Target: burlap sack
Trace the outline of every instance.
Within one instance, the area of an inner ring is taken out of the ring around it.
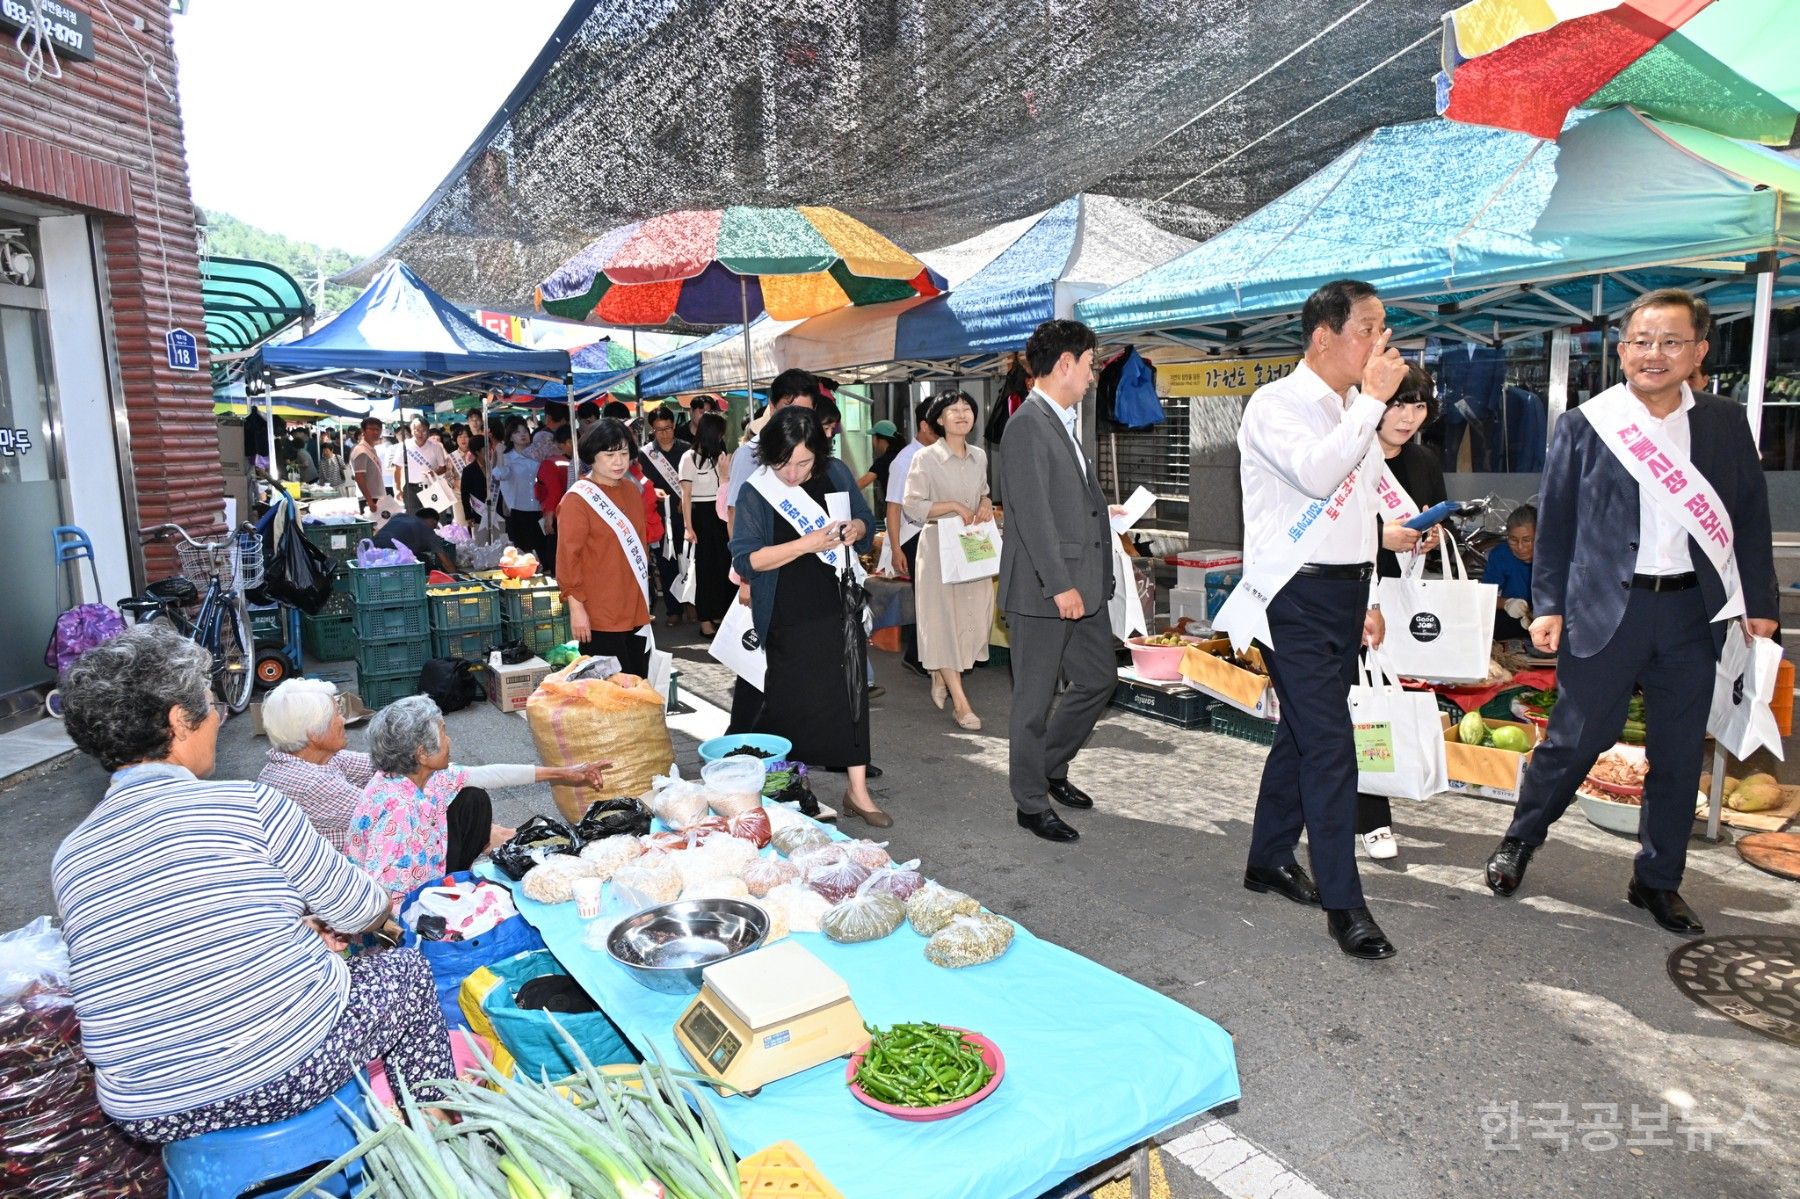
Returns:
[[[664,698],[639,676],[617,675],[608,680],[573,679],[591,659],[583,657],[546,677],[526,703],[526,715],[541,761],[547,765],[567,765],[596,760],[611,760],[602,791],[557,785],[552,791],[561,815],[573,825],[594,801],[620,796],[635,796],[649,791],[652,780],[668,772],[673,762],[672,744],[665,724]]]

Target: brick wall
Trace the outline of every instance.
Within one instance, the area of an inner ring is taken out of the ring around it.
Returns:
[[[177,76],[167,0],[109,0],[118,24],[98,4],[82,0],[93,19],[95,62],[61,61],[62,78],[26,83],[10,32],[0,40],[0,193],[24,194],[98,217],[120,378],[131,434],[131,466],[137,493],[137,525],[173,520],[195,531],[221,527],[223,486],[206,361],[195,215],[188,182],[180,108],[174,94]],[[201,338],[202,370],[175,372],[167,366],[163,335],[177,325]]]

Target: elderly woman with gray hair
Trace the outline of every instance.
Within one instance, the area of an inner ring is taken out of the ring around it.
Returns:
[[[159,626],[139,626],[85,653],[63,682],[67,731],[77,746],[112,774],[105,796],[53,856],[52,882],[70,958],[70,984],[102,1108],[132,1137],[160,1145],[222,1129],[278,1122],[320,1104],[377,1057],[411,1082],[453,1076],[450,1046],[430,971],[416,952],[398,949],[345,962],[344,937],[390,924],[387,895],[311,827],[299,808],[272,788],[249,781],[209,781],[223,709],[209,697],[212,655],[192,641]]]
[[[368,754],[347,749],[344,715],[338,705],[335,685],[322,680],[297,678],[279,684],[263,702],[261,722],[272,746],[258,780],[282,793],[300,807],[315,830],[341,852],[347,851],[350,818],[365,786],[371,781],[375,770]]]
[[[349,822],[347,855],[378,881],[396,903],[410,890],[450,873],[468,869],[481,853],[507,840],[515,830],[492,824],[492,805],[487,789],[528,785],[537,782],[601,788],[606,761],[561,767],[518,765],[459,766],[450,763],[451,744],[440,709],[428,696],[416,695],[395,701],[375,715],[369,730],[370,754],[375,772],[356,803]]]

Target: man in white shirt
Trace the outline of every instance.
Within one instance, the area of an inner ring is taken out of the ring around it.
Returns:
[[[935,443],[937,435],[925,418],[922,405],[916,421],[914,438],[897,453],[889,468],[887,492],[883,498],[885,505],[885,536],[891,547],[891,565],[896,574],[911,578],[910,567],[917,541],[923,529],[906,521],[902,510],[907,478],[913,459],[921,448]],[[904,668],[922,678],[931,677],[919,661],[916,623],[901,626]]]
[[[1375,487],[1382,471],[1375,436],[1387,403],[1406,376],[1406,364],[1390,346],[1384,306],[1370,284],[1342,279],[1316,290],[1301,310],[1306,357],[1291,375],[1257,389],[1246,409],[1239,433],[1245,533],[1245,576],[1231,609],[1243,613],[1255,595],[1265,596],[1267,644],[1263,652],[1280,706],[1280,721],[1261,781],[1244,881],[1246,888],[1326,908],[1329,930],[1345,953],[1364,959],[1390,958],[1395,952],[1364,903],[1354,851],[1357,763],[1348,699],[1363,645],[1379,645],[1386,630],[1371,590],[1378,529]],[[1420,535],[1394,521],[1379,536],[1395,553],[1413,549]],[[1302,827],[1307,831],[1316,886],[1294,857]]]
[[[1511,895],[1522,882],[1526,867],[1600,754],[1613,747],[1635,688],[1644,691],[1649,769],[1641,797],[1640,844],[1626,898],[1679,936],[1703,935],[1702,923],[1679,895],[1718,657],[1728,637],[1774,637],[1780,632],[1770,517],[1762,464],[1742,410],[1734,401],[1694,393],[1686,380],[1707,355],[1710,315],[1704,299],[1669,288],[1639,296],[1624,310],[1618,353],[1625,382],[1594,397],[1559,420],[1544,471],[1532,577],[1532,638],[1539,651],[1557,654],[1559,698],[1544,741],[1534,750],[1508,830],[1487,863],[1486,881],[1498,895]],[[1744,617],[1741,629],[1725,618],[1739,611]]]
[[[403,485],[398,493],[403,495],[408,513],[416,514],[420,509],[419,492],[434,481],[449,476],[449,457],[442,444],[430,435],[429,426],[423,418],[414,418],[411,426],[412,438],[404,444],[399,476]]]

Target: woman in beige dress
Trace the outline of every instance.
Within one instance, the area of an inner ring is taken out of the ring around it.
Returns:
[[[922,665],[933,674],[932,700],[941,710],[949,698],[956,721],[963,729],[979,730],[982,722],[973,711],[963,689],[962,674],[976,662],[986,660],[994,610],[994,582],[987,578],[961,583],[944,583],[936,529],[938,518],[955,516],[970,524],[993,519],[985,452],[966,443],[977,419],[976,403],[967,393],[959,392],[934,398],[924,418],[941,440],[916,452],[906,479],[903,507],[907,519],[931,527],[918,539],[914,575],[919,654]]]

